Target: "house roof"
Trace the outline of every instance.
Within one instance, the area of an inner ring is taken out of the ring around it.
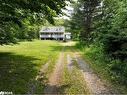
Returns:
[[[64,26],[55,26],[49,27],[46,26],[42,27],[43,28],[39,31],[42,32],[65,32],[65,30]]]

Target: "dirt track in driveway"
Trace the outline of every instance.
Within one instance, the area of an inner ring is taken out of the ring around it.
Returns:
[[[84,79],[86,83],[86,85],[89,90],[90,94],[95,95],[109,95],[117,93],[116,92],[112,90],[108,84],[104,83],[104,81],[99,78],[97,74],[93,71],[87,62],[86,63],[84,59],[83,61],[83,59],[79,53],[80,52],[75,52],[74,55],[76,62],[77,60],[77,64],[78,64],[81,71],[84,77]]]
[[[59,94],[59,84],[61,76],[62,68],[63,70],[64,58],[64,47],[63,47],[61,52],[60,53],[58,60],[57,60],[53,71],[49,77],[49,81],[48,84],[44,90],[44,94],[51,94],[49,95],[54,94]]]

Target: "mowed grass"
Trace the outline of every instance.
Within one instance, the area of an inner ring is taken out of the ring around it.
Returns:
[[[11,91],[15,94],[24,94],[28,93],[30,88],[32,88],[28,85],[30,84],[33,79],[34,81],[40,68],[43,65],[48,61],[50,60],[50,64],[51,62],[53,64],[57,58],[59,53],[61,49],[59,42],[53,41],[43,41],[35,40],[31,42],[20,42],[19,44],[13,45],[8,45],[0,46],[0,91]],[[43,88],[43,84],[41,87]],[[39,88],[37,89],[42,89],[40,88]]]

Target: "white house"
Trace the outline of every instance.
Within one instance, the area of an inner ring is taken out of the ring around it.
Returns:
[[[65,28],[62,26],[58,26],[46,27],[47,26],[43,27],[40,31],[40,39],[44,40],[47,39],[45,40],[49,39],[47,40],[54,40],[52,39],[58,40],[60,40],[69,39],[67,40],[71,39],[71,34],[69,33],[65,33]]]
[[[64,39],[69,40],[71,39],[71,33],[69,32],[65,32],[64,35]]]

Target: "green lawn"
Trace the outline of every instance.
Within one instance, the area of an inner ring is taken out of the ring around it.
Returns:
[[[49,59],[53,65],[54,62],[57,57],[61,48],[59,42],[53,41],[43,41],[35,40],[31,42],[21,42],[18,44],[14,45],[10,45],[0,46],[0,91],[12,91],[13,93],[20,94],[24,94],[28,93],[29,89],[30,89],[29,85],[33,79],[34,80],[41,66],[47,62]],[[43,85],[40,86],[38,86],[43,88]],[[41,88],[37,88],[37,89],[41,89],[42,90]]]

